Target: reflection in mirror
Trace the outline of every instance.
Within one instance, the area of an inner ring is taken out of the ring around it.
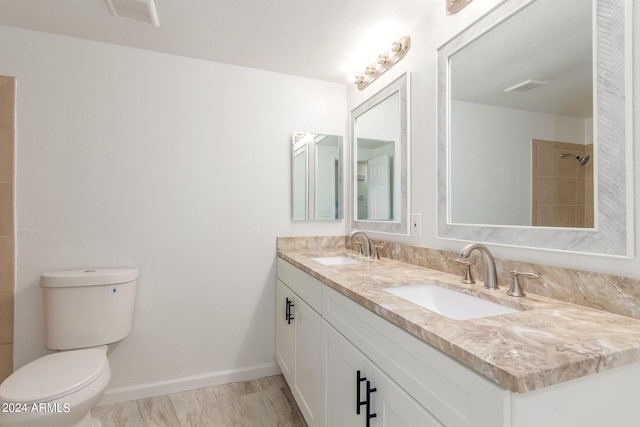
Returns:
[[[586,0],[536,0],[450,56],[449,61],[451,83],[450,138],[450,210],[452,223],[535,226],[593,227],[593,115],[592,5]],[[592,161],[581,164],[575,158],[587,155]]]
[[[399,93],[396,92],[356,118],[355,123],[357,130],[357,216],[357,220],[392,220],[398,217],[399,202],[395,199],[400,194],[399,187],[399,179],[394,176],[394,163],[399,158],[395,150],[401,146],[395,142],[400,140],[400,126]]]
[[[408,180],[407,176],[408,130],[408,74],[404,74],[352,111],[353,152],[352,177],[352,191],[353,195],[351,225],[353,229],[400,234],[408,234]]]
[[[630,77],[628,51],[631,29],[626,0],[506,0],[438,49],[438,237],[445,238],[619,256],[633,256],[633,210],[631,184],[631,127],[628,117],[631,105]]]
[[[293,220],[339,220],[342,216],[342,164],[341,160],[342,146],[342,136],[296,132],[293,136],[292,165],[292,190]]]
[[[314,219],[319,220],[341,219],[339,214],[341,205],[340,198],[342,185],[341,176],[341,166],[340,157],[342,145],[342,138],[334,135],[317,135],[315,138],[315,176],[314,201],[315,215]]]

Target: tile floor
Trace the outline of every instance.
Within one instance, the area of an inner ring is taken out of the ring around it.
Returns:
[[[241,426],[252,427],[256,426],[275,427],[307,427],[282,374],[249,381],[228,384],[202,389],[133,401],[119,403],[95,408],[92,412],[93,416],[101,419],[103,427],[214,427]]]

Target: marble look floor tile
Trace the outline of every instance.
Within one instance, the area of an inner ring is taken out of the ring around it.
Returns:
[[[279,375],[255,380],[228,384],[129,402],[125,402],[96,408],[92,412],[93,416],[99,418],[105,427],[153,427],[157,426],[170,427],[250,427],[258,426],[273,427],[307,427],[283,376]]]
[[[145,425],[137,403],[136,401],[131,401],[94,408],[92,411],[92,416],[100,419],[102,423],[102,427],[137,427]]]
[[[168,396],[158,396],[137,401],[146,427],[155,427],[178,426],[180,425],[178,418],[172,403]]]
[[[286,381],[282,375],[275,375],[273,376],[265,377],[258,380],[261,390],[267,390],[275,388],[279,389],[283,387],[288,387]]]

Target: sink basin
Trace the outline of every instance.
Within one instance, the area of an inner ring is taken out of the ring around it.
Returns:
[[[438,281],[427,281],[419,284],[383,289],[385,291],[451,319],[458,320],[464,320],[488,317],[507,314],[518,313],[518,310],[495,303],[437,285]]]
[[[311,259],[318,262],[324,265],[329,265],[333,266],[338,265],[351,265],[360,264],[361,261],[350,257],[344,256],[328,256],[324,257],[316,257]]]

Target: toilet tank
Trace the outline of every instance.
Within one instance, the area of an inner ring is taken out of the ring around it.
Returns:
[[[42,274],[40,284],[43,291],[45,327],[45,343],[47,348],[53,350],[63,350],[97,346],[116,342],[126,337],[132,329],[135,297],[139,269],[131,268],[116,268],[57,271]]]

